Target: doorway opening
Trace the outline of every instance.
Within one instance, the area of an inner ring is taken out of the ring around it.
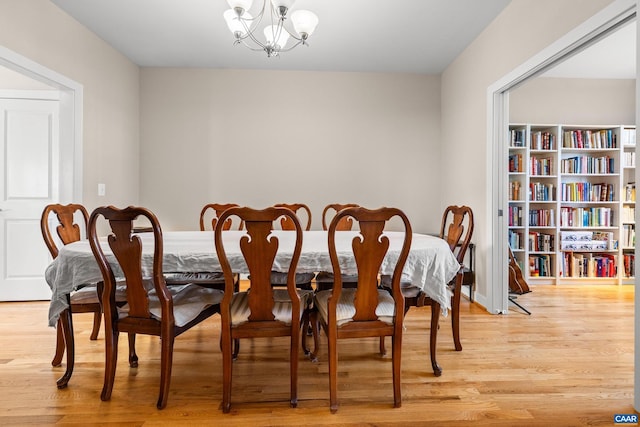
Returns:
[[[83,89],[82,85],[60,74],[0,45],[0,65],[46,85],[59,90],[60,98],[60,170],[65,171],[60,178],[60,203],[82,202],[82,146],[83,96]]]
[[[509,117],[509,92],[531,79],[542,74],[556,65],[611,34],[636,19],[636,2],[615,2],[564,36],[522,65],[490,86],[487,93],[488,117],[488,136],[487,141],[490,161],[491,183],[487,195],[491,218],[489,222],[491,229],[489,234],[493,239],[492,249],[488,255],[487,274],[488,283],[492,283],[488,290],[487,301],[488,312],[506,314],[509,308],[508,291],[508,254],[507,250],[508,234],[508,216],[503,214],[507,212],[508,205],[507,182],[508,133]]]
[[[2,130],[0,176],[2,187],[0,205],[0,245],[4,250],[0,251],[0,300],[7,301],[40,300],[48,299],[51,293],[45,281],[44,272],[51,258],[43,246],[39,225],[43,205],[50,203],[82,203],[82,115],[83,89],[81,85],[0,45],[0,67],[2,67],[5,85],[0,88],[0,97],[3,120],[0,124]]]

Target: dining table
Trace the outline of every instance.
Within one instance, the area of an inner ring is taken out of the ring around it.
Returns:
[[[414,233],[409,254],[402,273],[402,281],[420,288],[432,300],[439,305],[444,315],[451,307],[451,292],[447,286],[461,267],[446,241],[434,236]],[[72,328],[71,315],[69,308],[69,294],[85,285],[102,281],[102,276],[87,239],[62,246],[58,255],[45,271],[45,278],[52,291],[49,313],[49,326],[54,326],[62,314]],[[221,271],[215,248],[213,231],[163,231],[163,273],[191,273]],[[329,255],[327,231],[303,231],[303,245],[296,272],[301,273],[327,271],[333,271]],[[359,235],[359,231],[342,231],[336,234],[336,248],[342,274],[357,274],[357,268],[351,248],[353,239]],[[247,235],[245,231],[223,231],[223,241],[230,265],[235,272],[246,275],[249,271],[240,248],[240,238]],[[295,231],[273,230],[273,236],[278,239],[279,250],[273,264],[273,270],[286,272],[292,255],[295,239]],[[400,253],[404,232],[386,231],[385,235],[389,240],[389,248],[382,264],[380,274],[392,274],[395,263]],[[151,233],[136,233],[142,244],[142,270],[144,276],[151,276],[153,260],[153,237]],[[105,235],[103,248],[118,280],[122,273],[106,242]],[[73,355],[68,354],[64,385],[68,382],[73,366]],[[68,353],[74,349],[72,330],[65,338]],[[432,320],[432,336],[438,332]]]

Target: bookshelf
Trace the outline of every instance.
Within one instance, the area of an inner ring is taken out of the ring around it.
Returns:
[[[510,124],[509,132],[508,172],[509,176],[508,201],[508,228],[509,244],[528,281],[533,284],[590,283],[632,284],[634,280],[635,234],[635,126],[583,126],[551,124]]]

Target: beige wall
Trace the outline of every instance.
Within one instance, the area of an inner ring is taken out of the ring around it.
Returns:
[[[3,90],[55,90],[55,89],[48,85],[26,76],[22,74],[2,66],[0,66],[0,89]]]
[[[83,85],[84,89],[83,170],[84,203],[90,209],[103,204],[125,205],[139,202],[139,68],[100,39],[47,0],[1,0],[0,5],[0,45],[5,47]],[[107,197],[97,197],[97,186],[99,182],[106,183]]]
[[[396,206],[406,211],[417,231],[429,232],[438,230],[441,213],[438,205],[440,178],[440,80],[438,76],[414,75],[197,69],[168,69],[148,68],[141,71],[141,202],[162,216],[167,227],[178,229],[194,229],[198,227],[198,213],[205,203],[228,201],[259,208],[279,202],[308,204],[314,215],[312,229],[321,229],[321,213],[325,204],[353,202],[369,207]]]
[[[598,125],[629,125],[635,123],[635,79],[579,79],[557,78],[534,78],[509,93],[509,115],[511,123]]]
[[[440,76],[339,73],[153,69],[141,70],[47,0],[3,0],[0,4],[0,44],[84,85],[84,201],[89,208],[108,203],[121,205],[140,202],[157,211],[166,227],[195,228],[198,208],[207,201],[230,201],[257,206],[283,201],[306,201],[317,215],[325,203],[353,201],[370,206],[392,204],[406,209],[418,231],[436,231],[443,208],[449,204],[469,204],[475,211],[480,278],[484,274],[487,251],[491,244],[487,223],[487,87],[611,2],[607,0],[515,0]],[[107,197],[96,196],[97,182],[107,183]],[[535,37],[523,29],[523,20],[536,27]],[[486,293],[486,283],[479,282],[479,294]]]
[[[481,301],[487,293],[487,284],[484,279],[487,269],[487,254],[492,245],[489,227],[488,180],[489,174],[487,138],[487,89],[494,83],[609,4],[611,0],[517,0],[510,3],[505,9],[487,28],[442,74],[441,96],[442,100],[442,191],[440,199],[440,209],[449,204],[467,204],[474,210],[476,226],[473,239],[477,245],[478,294]]]

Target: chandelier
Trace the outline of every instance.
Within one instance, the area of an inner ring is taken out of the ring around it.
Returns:
[[[318,17],[312,12],[305,10],[297,10],[291,13],[291,21],[294,31],[287,29],[284,24],[288,17],[288,13],[295,0],[264,0],[260,11],[255,18],[248,12],[254,0],[226,0],[231,8],[224,12],[223,16],[230,30],[235,38],[234,45],[242,43],[251,50],[266,52],[268,57],[278,57],[280,52],[287,52],[299,45],[308,45],[307,40],[318,24]],[[265,41],[261,41],[255,33],[265,15],[270,15],[270,19],[263,31]],[[290,38],[294,39],[295,43],[288,47],[286,45]]]

